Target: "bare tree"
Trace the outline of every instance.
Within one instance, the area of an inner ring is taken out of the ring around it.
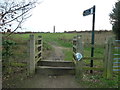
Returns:
[[[31,16],[31,13],[30,13],[32,9],[36,7],[36,4],[39,2],[36,0],[25,0],[27,1],[23,0],[0,0],[0,30],[3,32],[8,32],[6,31],[12,32],[8,35],[10,35],[19,28],[21,28],[21,24],[28,18]]]

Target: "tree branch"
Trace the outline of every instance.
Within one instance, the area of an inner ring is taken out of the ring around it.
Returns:
[[[20,15],[13,19],[2,24],[0,25],[4,25],[13,21],[22,16],[26,13],[29,12],[30,9],[28,10],[25,12],[24,12]]]
[[[23,18],[19,23],[18,25],[11,33],[7,35],[7,37],[11,35],[13,33],[19,28],[23,21]]]

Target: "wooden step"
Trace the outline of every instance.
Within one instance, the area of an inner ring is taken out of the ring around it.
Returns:
[[[70,70],[71,69],[75,69],[75,67],[58,67],[46,66],[37,66],[37,68],[50,69],[57,69],[57,70],[61,69],[65,69],[66,71],[66,69]]]
[[[58,67],[44,66],[37,66],[36,69],[36,73],[38,73],[44,75],[74,75],[75,73],[75,68],[73,67]]]
[[[60,67],[74,67],[74,63],[70,61],[58,60],[41,60],[43,61],[39,61],[37,64],[37,66],[47,66]]]

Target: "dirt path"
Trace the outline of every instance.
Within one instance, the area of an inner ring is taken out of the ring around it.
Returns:
[[[68,76],[47,76],[35,75],[34,78],[30,78],[26,80],[22,81],[22,84],[20,84],[16,87],[19,88],[80,88],[80,86],[78,84],[77,82],[76,84],[75,77],[70,75]]]
[[[20,84],[16,87],[23,88],[79,88],[82,86],[78,85],[78,84],[75,80],[75,76],[71,75],[63,76],[44,76],[39,74],[35,74],[33,77],[28,79],[21,82],[21,84]],[[64,60],[63,48],[64,49],[68,49],[66,48],[60,47],[54,44],[52,44],[53,49],[54,47],[54,52],[49,55],[49,57],[47,57],[47,60]]]
[[[50,55],[51,56],[47,57],[47,60],[64,60],[64,56],[63,51],[64,48],[54,45],[52,45],[52,46],[54,50]]]

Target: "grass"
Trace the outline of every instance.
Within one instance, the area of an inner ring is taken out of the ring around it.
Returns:
[[[67,35],[63,33],[59,33],[53,34],[47,33],[49,34],[41,34],[43,38],[43,40],[49,43],[53,42],[53,40],[56,44],[56,45],[64,47],[72,47],[72,44],[71,46],[72,43],[72,39],[71,41],[72,37],[72,34],[71,37],[68,35]],[[69,36],[69,38],[67,37]],[[74,34],[73,33],[73,35],[74,35]]]
[[[94,51],[94,57],[99,58],[103,58],[104,56],[104,48],[95,48]],[[85,47],[84,50],[84,57],[91,57],[91,48],[89,47]],[[99,60],[94,60],[94,66],[103,67],[103,59]],[[90,59],[86,59],[86,61],[84,58],[84,63],[85,61],[86,65],[90,65]]]
[[[11,66],[16,67],[22,67],[27,66],[27,64],[21,63],[11,63]]]
[[[100,74],[84,74],[83,77],[82,81],[78,81],[77,79],[77,82],[81,85],[86,88],[118,88],[118,75],[115,75],[115,73],[112,79],[107,79],[103,78],[102,74],[98,73]]]
[[[71,49],[66,49],[68,50],[63,50],[63,52],[65,56],[64,60],[68,61],[72,61],[73,57],[72,53],[73,53]]]
[[[50,50],[52,50],[52,46],[48,43],[44,41],[43,42],[43,51]]]

